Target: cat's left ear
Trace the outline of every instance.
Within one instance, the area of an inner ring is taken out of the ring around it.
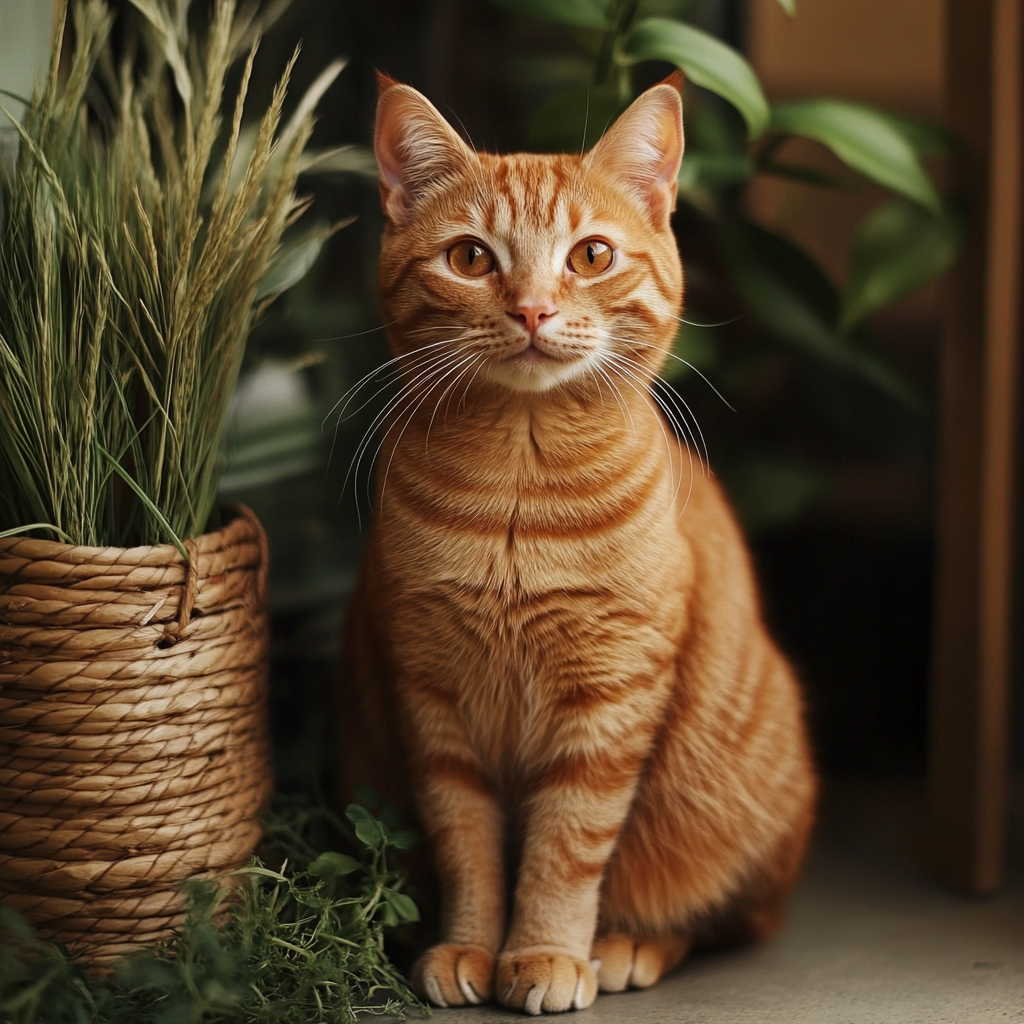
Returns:
[[[374,143],[380,178],[382,205],[389,218],[400,223],[409,220],[417,204],[431,188],[469,169],[478,158],[431,103],[418,91],[378,73],[378,101]]]
[[[633,102],[584,158],[585,167],[613,180],[647,206],[656,224],[666,223],[676,204],[677,180],[684,149],[681,92],[684,76],[676,71],[669,78],[645,91]]]

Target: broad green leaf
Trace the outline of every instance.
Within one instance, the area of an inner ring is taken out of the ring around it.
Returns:
[[[956,138],[940,125],[888,111],[878,111],[906,140],[919,156],[933,156],[955,150],[958,145]]]
[[[600,30],[606,30],[610,27],[608,16],[608,0],[491,0],[494,5],[518,15],[556,23]]]
[[[355,824],[360,821],[375,820],[373,815],[364,807],[358,804],[350,804],[346,809],[346,816],[351,823]]]
[[[919,397],[897,372],[871,351],[855,345],[838,331],[839,297],[837,290],[813,261],[797,247],[785,239],[753,224],[740,222],[733,226],[726,238],[726,253],[738,288],[752,311],[771,334],[797,351],[859,375],[890,395],[913,407],[920,407]]]
[[[637,23],[625,39],[624,56],[632,63],[648,60],[659,60],[675,63],[693,83],[726,99],[739,110],[747,124],[750,139],[757,138],[767,129],[770,117],[769,106],[754,71],[744,57],[715,37],[691,26],[668,18],[648,18]]]
[[[358,870],[361,866],[359,862],[350,856],[336,852],[330,851],[321,854],[311,863],[308,870],[312,874],[329,881],[339,876],[343,876]]]
[[[543,152],[580,152],[589,148],[596,142],[620,112],[622,107],[614,91],[598,87],[579,86],[555,95],[543,104],[530,125],[529,140],[532,150]]]
[[[256,301],[280,294],[297,284],[308,272],[315,262],[322,248],[326,237],[323,229],[316,229],[298,241],[286,247],[267,270],[260,281],[256,295]]]
[[[372,849],[376,849],[382,845],[384,841],[384,833],[382,825],[374,819],[370,818],[369,819],[358,821],[355,825],[355,831],[358,838],[368,847]]]
[[[400,920],[407,922],[414,922],[420,919],[419,911],[414,901],[406,894],[389,889],[384,889],[384,897],[389,906],[393,909]]]
[[[901,128],[897,127],[889,116],[864,105],[832,99],[811,99],[773,105],[771,113],[771,128],[776,131],[807,137],[822,143],[852,169],[874,182],[922,205],[940,215],[940,202],[933,184],[921,164],[914,146]]]
[[[411,849],[418,845],[419,839],[419,834],[414,830],[410,829],[393,831],[390,842],[398,849]]]
[[[957,234],[947,219],[938,219],[918,205],[902,199],[894,199],[876,208],[862,223],[855,238],[850,260],[849,277],[843,301],[841,328],[846,331],[869,313],[916,289],[949,268],[955,259],[958,246]]]

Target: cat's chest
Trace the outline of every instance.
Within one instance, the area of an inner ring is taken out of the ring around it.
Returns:
[[[672,479],[661,446],[628,450],[582,448],[553,455],[533,442],[477,449],[468,437],[465,442],[439,450],[411,445],[398,452],[381,490],[377,527],[397,576],[419,586],[429,583],[460,584],[468,590],[487,594],[512,608],[525,595],[584,587],[601,575],[613,577],[659,555],[659,549],[672,544]]]
[[[575,490],[570,482],[557,486],[515,483],[466,494],[451,490],[424,488],[415,493],[396,494],[390,514],[380,517],[390,561],[399,586],[432,587],[460,590],[512,618],[534,595],[590,588],[602,578],[610,585],[623,573],[631,575],[636,566],[658,556],[658,550],[671,542],[670,530],[660,531],[658,508],[636,508],[650,488],[638,487],[630,498],[582,488]]]

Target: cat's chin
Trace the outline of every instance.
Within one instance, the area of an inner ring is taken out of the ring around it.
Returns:
[[[481,374],[491,381],[515,391],[527,393],[542,393],[553,389],[584,372],[588,361],[584,358],[578,358],[571,361],[561,361],[529,349],[507,360],[490,362]]]

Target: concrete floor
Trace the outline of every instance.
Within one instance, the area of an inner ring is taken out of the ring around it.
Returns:
[[[924,879],[906,852],[915,815],[912,787],[831,786],[809,865],[791,902],[788,925],[776,940],[756,948],[695,957],[650,990],[601,997],[585,1014],[587,1021],[638,1024],[911,1024],[985,1024],[1024,1021],[1024,874],[1018,870],[1005,891],[992,899],[972,899],[950,892]],[[436,1024],[480,1024],[515,1019],[495,1006],[470,1009],[434,1011]]]

